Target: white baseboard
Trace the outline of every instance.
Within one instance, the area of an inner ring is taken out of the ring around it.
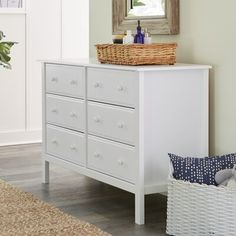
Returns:
[[[162,183],[164,184],[152,185],[146,185],[145,188],[145,195],[157,193],[163,193],[167,192],[167,183]]]
[[[0,131],[0,146],[14,145],[21,144],[34,143],[38,143],[42,141],[42,131],[40,130],[30,130],[26,131],[19,130],[21,131],[2,132],[2,134]]]

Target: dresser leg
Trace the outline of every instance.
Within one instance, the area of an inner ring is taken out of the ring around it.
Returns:
[[[44,161],[43,159],[43,183],[48,184],[49,182],[49,162],[48,161]]]
[[[139,225],[143,225],[145,222],[145,196],[142,194],[137,194],[136,192],[135,197],[135,223]]]

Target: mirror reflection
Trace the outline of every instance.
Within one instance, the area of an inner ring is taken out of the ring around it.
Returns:
[[[165,8],[166,10],[166,0],[127,0],[127,16],[132,18],[145,17],[145,18],[152,17],[156,17],[161,18],[165,17],[166,13]]]
[[[22,0],[0,0],[0,8],[21,8],[22,6]]]

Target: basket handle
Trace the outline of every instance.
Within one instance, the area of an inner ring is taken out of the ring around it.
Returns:
[[[173,178],[174,168],[172,163],[169,159],[169,179],[172,179]]]

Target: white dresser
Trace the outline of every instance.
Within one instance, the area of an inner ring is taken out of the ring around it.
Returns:
[[[203,156],[208,155],[208,82],[209,66],[178,64],[170,66],[126,66],[110,65],[87,61],[48,61],[43,61],[43,146],[44,182],[49,183],[49,163],[54,162],[77,171],[87,176],[128,191],[135,194],[135,223],[144,224],[144,196],[148,194],[165,192],[169,167],[168,153],[183,155]]]

